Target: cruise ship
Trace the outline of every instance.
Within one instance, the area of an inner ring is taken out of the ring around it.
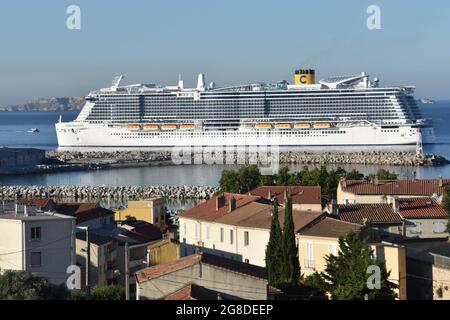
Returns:
[[[423,118],[413,95],[415,87],[397,86],[381,87],[378,78],[371,79],[365,72],[356,75],[332,77],[316,82],[314,69],[300,69],[295,71],[293,85],[284,80],[270,84],[259,83],[224,87],[218,87],[212,82],[206,85],[204,74],[199,74],[196,88],[185,88],[180,76],[177,86],[162,86],[151,84],[120,85],[123,76],[116,77],[110,87],[90,92],[86,97],[86,104],[73,122],[56,122],[56,130],[59,147],[153,147],[194,146],[360,146],[409,145],[434,142],[434,136],[431,122]]]

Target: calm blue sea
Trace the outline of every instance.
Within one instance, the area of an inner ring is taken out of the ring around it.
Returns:
[[[219,165],[195,165],[187,166],[135,168],[129,168],[95,171],[28,175],[24,176],[0,177],[0,184],[5,185],[157,185],[161,184],[174,185],[217,185],[222,170],[231,166]],[[47,149],[57,149],[57,143],[54,125],[62,114],[63,121],[69,121],[76,118],[78,111],[64,112],[0,112],[0,146],[17,147],[33,147]],[[450,160],[450,101],[436,103],[432,105],[421,105],[420,107],[425,117],[433,119],[437,144],[425,146],[425,152],[441,154]],[[419,178],[450,177],[450,165],[442,167],[426,168],[394,167],[382,166],[390,170],[394,170],[402,176],[412,177],[414,170]],[[381,166],[371,166],[349,165],[346,169],[354,168],[367,174],[377,171]],[[31,133],[27,131],[33,128],[38,128],[40,133]],[[296,166],[292,166],[293,171],[298,168]]]

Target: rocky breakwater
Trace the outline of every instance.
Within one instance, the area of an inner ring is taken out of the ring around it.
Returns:
[[[49,159],[54,159],[63,162],[94,162],[107,159],[117,162],[156,161],[166,161],[171,159],[170,152],[156,152],[150,151],[130,150],[128,151],[47,151],[45,156]]]
[[[447,164],[450,162],[445,158],[435,154],[424,154],[420,155],[410,152],[393,152],[374,151],[370,152],[342,153],[327,153],[291,152],[280,153],[280,163],[307,164],[318,164],[322,165],[331,164],[349,164],[402,166],[438,166]]]
[[[27,198],[51,198],[55,199],[80,201],[87,200],[127,200],[144,199],[152,197],[161,196],[167,199],[200,199],[198,200],[209,199],[219,188],[208,186],[62,186],[58,187],[50,186],[0,186],[0,200],[11,200],[22,197]]]

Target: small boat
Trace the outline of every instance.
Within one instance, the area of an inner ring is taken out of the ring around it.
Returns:
[[[277,123],[276,125],[275,123],[275,128],[280,129],[289,129],[291,128],[291,124],[287,123]]]
[[[271,129],[272,127],[273,126],[269,123],[259,123],[255,125],[255,128],[260,129]]]
[[[133,130],[140,130],[141,128],[142,127],[138,124],[131,124],[127,125],[127,128]]]
[[[306,128],[310,128],[310,124],[308,123],[297,123],[293,126],[296,128],[300,128],[301,129]]]
[[[181,124],[180,127],[180,129],[185,130],[190,130],[195,129],[195,125],[193,124]]]
[[[178,127],[174,124],[165,124],[161,126],[162,130],[174,130]]]
[[[322,123],[318,122],[320,123],[315,123],[314,126],[316,128],[328,128],[332,126],[331,123]]]
[[[153,124],[147,124],[145,125],[144,126],[144,130],[157,130],[159,129],[159,125]]]
[[[34,133],[38,133],[41,131],[37,128],[32,128],[27,132]]]

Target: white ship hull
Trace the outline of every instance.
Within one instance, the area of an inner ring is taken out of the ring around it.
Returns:
[[[56,130],[59,147],[161,147],[184,146],[323,146],[341,146],[400,145],[411,145],[416,144],[419,138],[418,130],[408,125],[401,125],[396,129],[388,129],[377,126],[362,125],[358,126],[348,126],[320,129],[298,130],[294,129],[286,130],[271,130],[245,129],[225,131],[180,130],[164,131],[131,130],[125,126],[106,124],[97,124],[76,121],[65,123],[56,123]],[[421,130],[422,143],[433,143],[433,128],[426,128]]]

